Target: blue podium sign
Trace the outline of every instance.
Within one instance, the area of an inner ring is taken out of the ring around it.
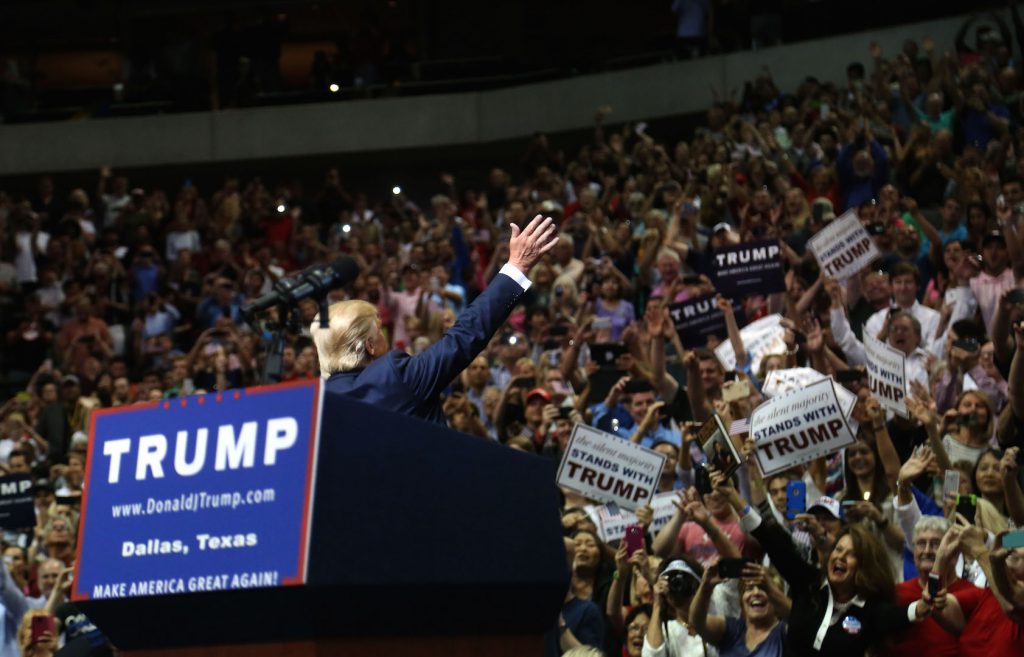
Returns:
[[[134,597],[303,584],[305,579],[323,390],[319,379],[95,411],[92,416],[73,594],[75,600]]]

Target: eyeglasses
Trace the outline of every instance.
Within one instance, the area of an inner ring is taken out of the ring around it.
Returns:
[[[938,549],[941,543],[941,539],[935,539],[929,540],[923,539],[919,539],[914,542],[914,546],[919,549],[930,548],[934,549]]]
[[[627,633],[635,633],[637,632],[642,633],[646,633],[648,627],[647,623],[634,623],[627,626]]]

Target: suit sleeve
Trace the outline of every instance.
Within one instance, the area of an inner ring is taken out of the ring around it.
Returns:
[[[887,602],[875,604],[871,606],[871,612],[873,616],[873,625],[877,630],[878,635],[883,636],[887,636],[901,631],[909,627],[912,623],[908,616],[907,605],[899,606]],[[916,604],[916,600],[911,603],[909,604]]]
[[[791,588],[802,591],[812,590],[820,581],[820,573],[818,569],[805,561],[794,543],[791,535],[776,523],[772,521],[760,521],[749,533],[756,538],[770,558],[773,564]]]
[[[459,316],[457,321],[442,337],[439,341],[418,355],[399,359],[396,366],[402,379],[414,396],[425,400],[434,399],[486,346],[496,331],[501,327],[524,292],[523,286],[505,274],[498,274],[483,292]]]

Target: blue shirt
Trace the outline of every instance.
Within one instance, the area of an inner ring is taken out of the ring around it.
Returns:
[[[627,440],[631,438],[636,423],[621,404],[617,404],[613,409],[609,409],[602,401],[593,407],[594,426],[603,431],[617,435]],[[639,444],[644,447],[650,448],[657,443],[668,442],[680,448],[681,442],[681,436],[676,432],[658,423],[654,429],[642,436]]]
[[[567,627],[582,644],[599,648],[603,647],[605,636],[604,612],[593,601],[575,597],[564,603],[561,612]],[[559,644],[560,633],[557,625],[545,634],[545,657],[557,657],[562,654]]]
[[[783,648],[785,624],[779,621],[766,638],[751,651],[747,649],[745,640],[746,624],[745,620],[738,618],[726,617],[726,625],[725,634],[719,648],[719,657],[781,657],[785,653]]]
[[[869,148],[874,164],[872,175],[868,177],[857,176],[854,171],[852,161],[856,152],[855,144],[848,144],[840,152],[837,162],[837,169],[844,197],[844,211],[851,208],[857,208],[861,203],[878,197],[880,188],[888,182],[889,176],[889,165],[887,153],[876,140],[870,140]]]
[[[234,324],[241,324],[242,318],[240,305],[237,297],[230,302],[228,306],[223,306],[215,299],[211,297],[206,297],[200,303],[197,313],[197,318],[199,325],[203,328],[209,328],[215,326],[217,320],[223,316],[229,317]]]
[[[986,112],[980,112],[968,107],[964,115],[964,142],[968,145],[972,145],[984,150],[989,142],[999,136],[998,131],[989,123]],[[1009,111],[1004,105],[992,104],[986,110],[999,117],[1006,119],[1010,118]]]
[[[133,300],[141,300],[148,294],[157,290],[160,271],[156,265],[145,266],[141,265],[137,265],[131,269],[132,285],[131,291]]]
[[[952,231],[948,233],[941,229],[938,230],[943,246],[947,244],[951,241],[962,241],[967,239],[968,235],[966,227],[962,224],[960,224]]]

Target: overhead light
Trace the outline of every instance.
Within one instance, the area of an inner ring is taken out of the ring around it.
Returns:
[[[331,83],[329,86],[329,91],[333,93],[337,93],[340,89],[340,86],[336,83]]]
[[[400,186],[396,185],[392,188],[392,194],[397,195],[401,194],[402,190]]]
[[[284,213],[286,209],[286,207],[283,203],[278,205],[277,206],[277,211],[280,213]]]

